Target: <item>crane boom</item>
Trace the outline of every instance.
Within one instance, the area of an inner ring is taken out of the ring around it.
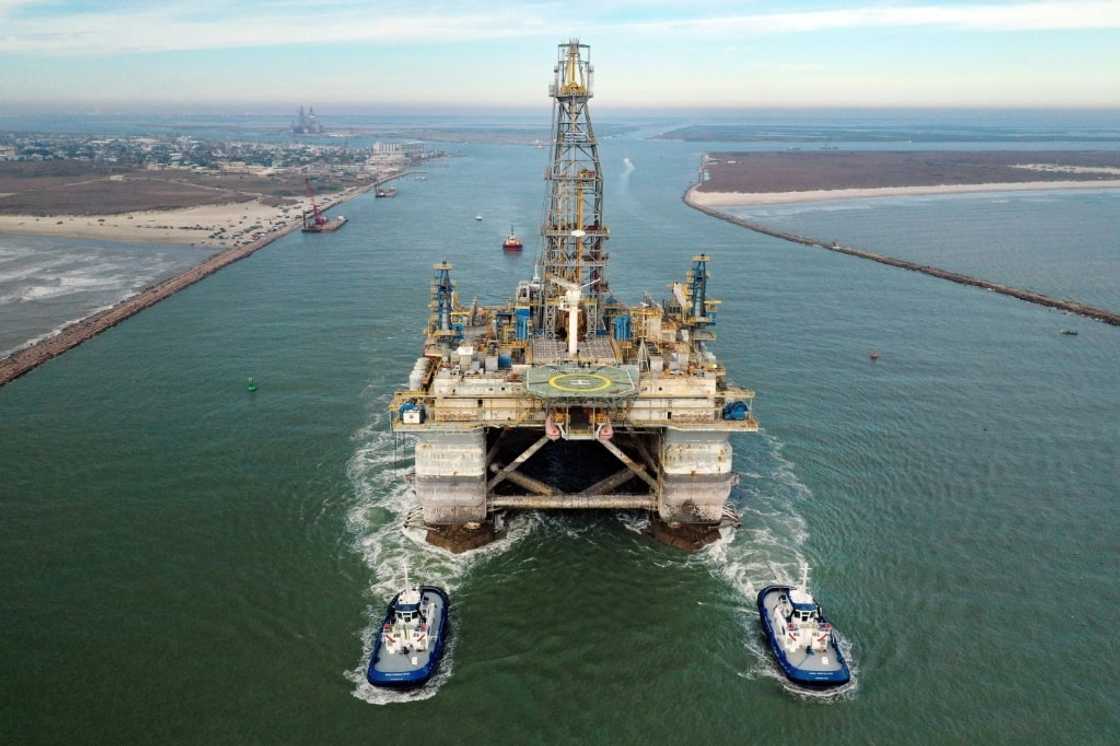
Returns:
[[[314,217],[314,223],[317,225],[323,225],[327,222],[325,217],[322,214],[315,200],[315,193],[310,181],[309,177],[305,177],[305,183],[307,195],[309,197],[313,211]]]

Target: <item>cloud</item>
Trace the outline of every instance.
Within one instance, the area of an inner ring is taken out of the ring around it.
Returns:
[[[106,54],[358,42],[393,44],[462,42],[531,36],[563,37],[575,17],[598,34],[682,34],[700,39],[748,34],[784,34],[880,27],[930,27],[979,32],[1120,28],[1120,1],[1108,0],[1022,2],[1009,4],[864,6],[799,11],[735,13],[709,7],[705,15],[680,16],[684,12],[696,13],[702,3],[678,7],[659,18],[633,18],[630,3],[611,8],[609,3],[545,2],[523,5],[502,3],[442,5],[426,13],[415,4],[369,6],[352,0],[313,0],[256,5],[207,2],[177,4],[111,6],[101,10],[82,10],[52,1],[0,0],[0,52],[35,54]]]
[[[509,13],[468,13],[450,16],[419,13],[395,14],[355,10],[350,4],[340,3],[336,9],[324,8],[309,10],[307,4],[264,8],[259,12],[199,13],[198,6],[120,11],[66,13],[31,19],[8,19],[0,28],[0,51],[40,53],[125,53],[353,42],[438,42],[500,37],[533,31],[531,19]]]
[[[1035,2],[1031,3],[940,6],[934,5],[861,7],[842,9],[735,15],[698,19],[680,19],[648,22],[637,25],[648,30],[741,33],[788,33],[872,27],[935,27],[972,31],[1010,31],[1120,28],[1120,3],[1115,0],[1090,0],[1086,2]]]

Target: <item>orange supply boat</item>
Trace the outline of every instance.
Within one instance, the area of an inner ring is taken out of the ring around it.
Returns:
[[[515,233],[511,224],[510,232],[504,241],[502,245],[503,250],[507,251],[518,252],[522,250],[523,244],[520,238]]]

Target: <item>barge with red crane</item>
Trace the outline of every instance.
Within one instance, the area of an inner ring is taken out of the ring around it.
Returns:
[[[305,178],[305,182],[307,193],[312,209],[312,214],[308,215],[305,210],[302,214],[302,233],[319,233],[336,231],[346,223],[347,219],[343,216],[338,216],[332,219],[326,218],[320,210],[315,200],[315,193],[309,179]]]

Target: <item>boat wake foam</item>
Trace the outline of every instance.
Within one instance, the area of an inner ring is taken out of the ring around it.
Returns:
[[[380,705],[423,700],[432,697],[452,675],[455,647],[455,591],[468,571],[479,562],[507,551],[531,531],[536,522],[533,513],[521,514],[508,521],[503,538],[460,556],[426,543],[424,528],[406,526],[406,519],[416,502],[413,488],[407,479],[413,464],[411,442],[388,431],[387,397],[380,397],[372,406],[383,411],[373,413],[369,423],[354,435],[355,451],[348,465],[348,477],[355,493],[355,502],[348,515],[348,523],[355,550],[360,553],[372,573],[367,626],[361,630],[362,652],[356,666],[344,675],[355,684],[353,695],[366,702]],[[401,691],[373,687],[366,680],[366,669],[372,649],[372,636],[381,624],[388,603],[404,584],[404,568],[406,564],[411,581],[443,587],[451,595],[451,618],[449,639],[438,672],[421,689]]]
[[[508,520],[504,537],[479,549],[458,556],[425,542],[425,529],[407,525],[407,517],[417,503],[408,477],[413,465],[411,442],[388,431],[387,396],[377,398],[369,423],[353,435],[355,450],[347,469],[356,499],[347,517],[354,549],[362,555],[372,574],[366,627],[359,632],[363,650],[354,668],[344,674],[354,684],[353,695],[366,702],[380,705],[423,700],[434,696],[453,673],[456,643],[455,592],[473,566],[507,551],[537,528],[578,538],[591,527],[536,512],[517,512]],[[742,599],[739,618],[745,643],[754,663],[739,676],[748,679],[771,678],[797,697],[833,703],[853,694],[858,687],[858,669],[849,641],[837,635],[852,675],[850,684],[826,691],[806,690],[789,682],[776,666],[760,626],[755,601],[758,590],[771,582],[810,585],[811,567],[803,549],[810,532],[798,506],[813,497],[810,489],[798,479],[794,464],[783,456],[783,443],[764,431],[740,457],[753,469],[741,475],[741,486],[733,491],[731,501],[744,520],[741,528],[724,527],[719,540],[683,561],[697,564],[738,592]],[[450,638],[438,673],[423,687],[409,692],[373,687],[364,679],[374,633],[383,618],[386,604],[403,585],[405,563],[412,580],[442,586],[451,593],[452,613]],[[626,530],[643,534],[650,522],[644,513],[621,511],[615,515]]]

